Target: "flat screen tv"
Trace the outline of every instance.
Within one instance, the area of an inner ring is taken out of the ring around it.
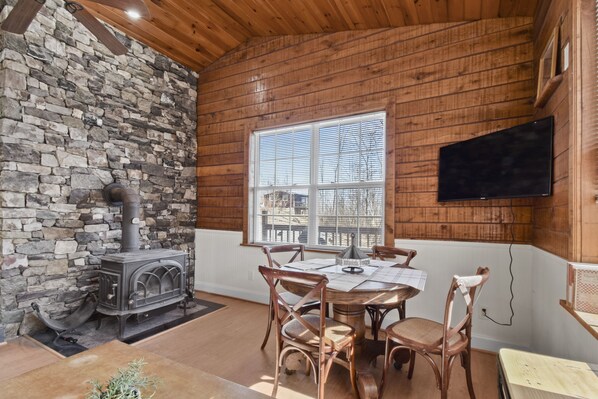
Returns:
[[[549,196],[551,192],[553,145],[553,116],[517,126],[440,148],[439,155],[438,201],[445,201],[542,196]]]

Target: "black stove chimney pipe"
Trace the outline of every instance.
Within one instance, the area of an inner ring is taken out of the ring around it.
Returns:
[[[140,246],[139,231],[139,219],[140,197],[134,190],[119,183],[112,183],[104,188],[103,192],[105,200],[111,205],[116,206],[123,206],[122,219],[122,229],[121,252],[131,252],[138,251]]]

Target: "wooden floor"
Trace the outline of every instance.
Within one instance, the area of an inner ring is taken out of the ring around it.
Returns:
[[[134,345],[187,365],[192,366],[267,394],[271,393],[274,370],[274,341],[272,336],[265,351],[259,349],[265,330],[267,306],[204,293],[197,293],[200,298],[224,304],[228,307]],[[390,379],[383,397],[390,398],[434,398],[440,396],[435,387],[433,372],[423,360],[419,358],[412,381],[407,380],[405,371],[390,370]],[[475,351],[473,355],[473,378],[477,398],[497,399],[497,380],[496,355]],[[307,398],[316,396],[316,387],[312,379],[299,372],[289,376],[283,374],[277,398]],[[18,364],[18,372],[43,366],[42,362],[26,351],[7,351],[12,343],[0,347],[0,381],[6,377],[6,364]],[[335,365],[326,385],[326,397],[338,399],[352,398],[347,370]],[[456,361],[451,378],[449,398],[463,398],[468,397],[463,370]],[[375,377],[379,380],[379,367],[374,370]],[[42,356],[45,350],[37,348],[37,352]],[[382,364],[381,357],[377,364]]]
[[[60,360],[63,356],[45,346],[29,337],[20,337],[0,346],[0,383],[6,379],[14,377],[36,368],[51,364]]]

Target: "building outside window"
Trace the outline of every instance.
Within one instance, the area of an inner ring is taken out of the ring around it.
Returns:
[[[309,247],[344,247],[350,244],[350,235],[355,232],[357,246],[368,248],[375,244],[383,244],[385,163],[385,112],[379,112],[255,132],[252,138],[252,152],[250,180],[250,214],[252,241],[256,243],[302,243]]]

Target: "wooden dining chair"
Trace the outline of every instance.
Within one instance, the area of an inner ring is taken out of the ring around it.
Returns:
[[[276,367],[274,384],[272,396],[276,396],[279,380],[280,372],[288,355],[294,352],[298,352],[304,355],[311,369],[318,387],[318,399],[324,399],[324,386],[333,363],[338,363],[349,370],[351,383],[356,397],[358,398],[356,377],[355,358],[355,330],[350,326],[332,319],[325,316],[326,292],[326,285],[328,281],[325,275],[321,275],[296,271],[290,271],[263,266],[259,266],[259,270],[269,286],[271,295],[281,306],[274,306],[274,317],[276,329]],[[286,281],[305,285],[308,292],[295,304],[289,304],[277,289],[278,283]],[[301,310],[304,305],[314,301],[320,304],[319,314],[305,314]],[[344,359],[338,356],[344,352]]]
[[[448,294],[445,305],[444,319],[442,324],[434,321],[420,318],[406,318],[386,327],[386,345],[383,374],[380,389],[380,397],[382,396],[389,365],[396,351],[402,349],[410,349],[410,362],[408,374],[408,379],[412,378],[416,353],[420,354],[433,368],[436,379],[437,388],[441,390],[441,398],[446,399],[449,385],[450,373],[454,361],[457,356],[461,356],[461,364],[465,371],[470,398],[475,399],[471,373],[471,333],[475,293],[477,288],[481,289],[489,277],[489,269],[480,267],[475,275],[462,277],[454,276]],[[464,318],[451,328],[451,322],[454,300],[457,292],[461,293],[466,305],[466,312]],[[440,355],[440,368],[430,355]],[[391,349],[391,343],[397,344]]]
[[[366,309],[371,319],[371,330],[374,340],[378,341],[378,335],[384,319],[389,312],[397,308],[401,320],[406,317],[406,301],[403,300],[395,304],[373,305],[366,305]],[[410,262],[418,253],[414,250],[397,248],[386,246],[374,245],[372,248],[372,258],[382,260],[394,260],[399,256],[405,257],[405,261],[392,267],[408,267]]]
[[[268,266],[272,268],[280,268],[282,264],[273,258],[272,254],[279,253],[286,253],[290,254],[290,257],[286,263],[290,263],[296,261],[304,261],[304,245],[300,244],[290,244],[292,245],[262,246],[262,252],[266,255],[268,262]],[[264,349],[268,341],[270,335],[272,323],[274,319],[274,303],[276,303],[273,297],[271,295],[270,297],[266,333],[261,346],[262,351]],[[300,312],[305,313],[310,311],[319,309],[320,305],[318,301],[311,301],[306,303],[301,307]],[[281,294],[287,303],[295,304],[302,298],[289,292],[282,292]],[[278,306],[281,306],[279,302]]]

